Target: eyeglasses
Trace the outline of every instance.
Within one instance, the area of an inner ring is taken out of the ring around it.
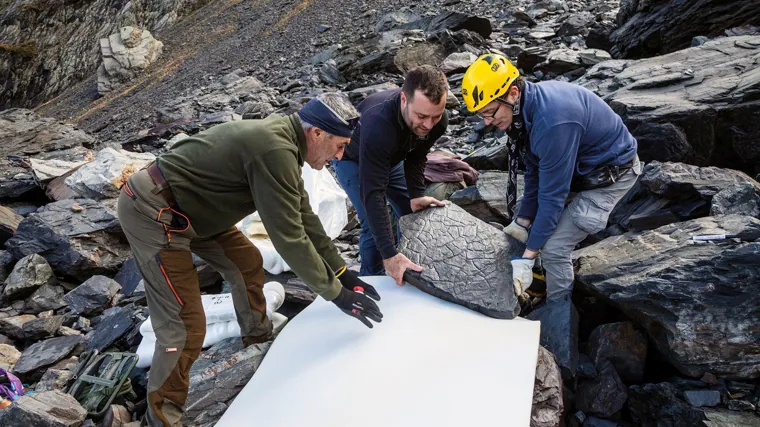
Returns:
[[[319,102],[329,110],[329,111],[352,131],[356,128],[359,122],[359,117],[352,118],[347,120],[342,118],[337,112],[321,100],[318,98],[315,99]]]
[[[483,113],[478,113],[478,115],[484,119],[488,119],[493,120],[501,105],[506,105],[510,107],[510,108],[514,108],[514,106],[510,103],[500,98],[495,99],[495,100],[498,104],[491,114],[487,116],[482,114]]]
[[[498,111],[501,105],[499,104],[493,111],[490,115],[485,115],[480,112],[478,114],[481,118],[493,120],[495,117],[495,115]]]

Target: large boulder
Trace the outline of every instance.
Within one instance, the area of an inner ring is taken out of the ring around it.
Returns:
[[[729,213],[729,206],[735,206],[738,210],[743,202],[751,203],[751,199],[746,200],[735,195],[736,191],[722,193],[739,184],[748,186],[745,192],[760,191],[760,184],[744,173],[735,170],[712,167],[700,167],[683,163],[654,161],[645,165],[637,183],[620,201],[610,215],[609,223],[618,226],[623,230],[639,230],[652,229],[667,224],[710,215],[712,213],[724,214]],[[717,206],[713,209],[713,197],[717,197]]]
[[[756,327],[760,320],[760,269],[760,220],[745,216],[707,217],[661,227],[655,230],[612,237],[574,252],[574,260],[578,266],[576,277],[578,286],[605,299],[645,330],[658,350],[674,367],[687,376],[699,377],[706,372],[722,376],[738,378],[760,378],[760,330]],[[738,237],[716,242],[693,241],[692,236],[713,234],[734,235]]]
[[[62,427],[80,427],[87,416],[87,410],[80,405],[75,398],[60,391],[55,390],[40,392],[19,397],[11,406],[0,412],[0,425],[9,426]]]
[[[444,207],[431,208],[402,217],[400,221],[402,236],[399,245],[399,251],[404,254],[413,262],[424,267],[423,272],[410,277],[410,282],[425,292],[444,300],[459,304],[492,317],[510,319],[519,313],[520,307],[512,285],[510,257],[524,252],[524,245],[508,237],[501,231],[477,219],[461,208],[446,201]]]
[[[755,63],[760,47],[760,35],[728,37],[709,41],[702,45],[662,56],[640,60],[615,60],[602,62],[589,70],[577,83],[590,89],[607,101],[637,139],[642,160],[679,161],[703,166],[710,165],[729,167],[747,171],[760,170],[760,110],[756,94],[760,87],[760,76]]]
[[[6,242],[6,249],[18,259],[35,252],[45,258],[51,266],[56,274],[83,281],[95,274],[116,273],[119,267],[129,254],[130,250],[117,219],[113,213],[95,201],[88,199],[69,199],[48,204],[24,219],[20,224],[16,234]]]
[[[726,2],[719,0],[627,0],[621,1],[617,19],[619,27],[609,35],[613,45],[610,52],[617,58],[641,58],[670,53],[680,49],[688,48],[695,36],[715,37],[723,35],[727,29],[749,24],[760,25],[760,16],[757,12],[757,4],[751,2]]]
[[[80,167],[70,176],[65,181],[66,185],[82,196],[98,200],[106,198],[116,198],[124,184],[131,175],[155,160],[155,155],[148,153],[135,153],[124,150],[116,150],[110,147],[100,150],[93,161]]]
[[[113,34],[106,38],[100,39],[100,48],[103,60],[98,70],[98,92],[102,95],[111,91],[119,84],[129,82],[142,72],[161,55],[163,43],[155,39],[149,31],[129,26],[119,28],[118,33]]]

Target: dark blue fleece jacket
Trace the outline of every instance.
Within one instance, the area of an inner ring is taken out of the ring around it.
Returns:
[[[636,155],[637,143],[620,118],[602,99],[589,90],[576,84],[554,81],[548,81],[535,84],[526,81],[523,93],[522,113],[529,141],[525,156],[525,189],[518,216],[530,218],[533,222],[526,248],[533,250],[540,250],[554,231],[564,208],[573,176],[586,175],[598,165],[622,165],[631,161]]]

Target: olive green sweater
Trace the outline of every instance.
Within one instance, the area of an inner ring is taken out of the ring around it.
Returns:
[[[272,115],[262,120],[244,120],[221,124],[176,143],[169,151],[158,158],[158,165],[169,184],[181,210],[187,215],[195,231],[201,236],[210,236],[228,229],[246,216],[257,210],[275,248],[296,274],[314,291],[327,300],[332,300],[339,294],[341,285],[332,273],[346,264],[326,233],[318,217],[311,209],[301,176],[306,150],[306,139],[298,116],[294,114],[289,116]]]

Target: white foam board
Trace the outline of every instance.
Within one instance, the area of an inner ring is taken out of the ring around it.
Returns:
[[[540,330],[540,323],[519,318],[512,320],[493,319],[463,307],[435,298],[409,285],[397,286],[390,277],[365,277],[382,295],[379,305],[384,315],[383,322],[370,329],[320,298],[291,320],[274,342],[259,368],[215,427],[372,426],[416,427],[423,426],[529,426]]]

